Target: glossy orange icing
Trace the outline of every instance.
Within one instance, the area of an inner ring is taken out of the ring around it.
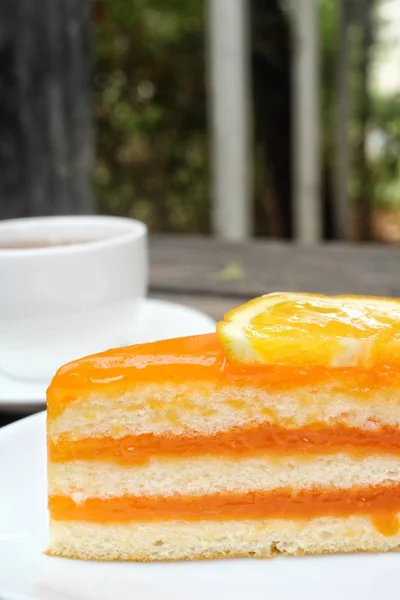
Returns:
[[[291,430],[273,425],[265,425],[261,427],[242,429],[236,428],[229,431],[209,435],[181,436],[148,434],[118,438],[107,437],[76,440],[58,439],[56,443],[48,440],[48,451],[49,459],[54,462],[62,462],[70,460],[98,460],[117,463],[121,465],[133,465],[144,464],[152,457],[181,457],[216,455],[223,457],[249,457],[265,454],[300,453],[324,453],[345,452],[349,454],[386,453],[396,454],[400,453],[400,430],[386,426],[373,430],[364,430],[343,426],[320,426],[299,428]]]
[[[302,490],[294,492],[289,489],[282,489],[266,492],[251,492],[244,494],[215,494],[207,496],[138,497],[128,496],[107,499],[91,498],[79,504],[75,503],[70,496],[49,496],[49,509],[51,517],[56,520],[82,520],[95,523],[160,521],[180,519],[188,521],[211,520],[265,519],[270,518],[300,519],[326,516],[337,517],[346,517],[354,515],[363,515],[371,517],[376,528],[386,535],[394,535],[399,529],[396,513],[400,512],[400,486],[381,486],[346,490],[324,489]]]
[[[262,366],[240,367],[229,363],[215,333],[114,349],[70,363],[60,368],[47,390],[48,414],[50,420],[58,416],[73,401],[95,392],[100,392],[111,397],[124,392],[137,384],[164,382],[177,383],[203,381],[215,382],[221,385],[249,385],[262,388],[269,392],[300,389],[309,386],[314,387],[333,382],[336,388],[342,391],[347,390],[350,395],[361,401],[381,390],[400,387],[400,370],[383,364],[372,368],[355,368],[309,367],[305,368],[282,366]]]

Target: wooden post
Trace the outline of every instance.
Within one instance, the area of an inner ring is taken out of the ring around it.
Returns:
[[[220,238],[235,241],[243,240],[251,234],[252,206],[252,193],[251,176],[252,164],[249,91],[250,65],[250,57],[248,47],[248,36],[249,24],[248,13],[249,5],[248,0],[207,0],[209,82],[210,117],[212,148],[212,193],[213,209],[212,222],[213,232]]]
[[[349,32],[350,8],[348,0],[339,0],[338,46],[336,72],[336,103],[335,143],[334,180],[334,218],[335,238],[340,239],[346,239],[350,238],[351,222],[348,185],[349,179],[349,142],[348,137],[349,115]]]
[[[317,0],[292,0],[293,12],[293,126],[294,130],[293,185],[294,233],[296,241],[305,244],[317,243],[320,239],[322,228],[320,155],[320,108],[319,75],[319,58]]]
[[[90,182],[90,173],[92,153],[89,15],[89,0],[3,0],[0,4],[0,219],[36,215],[87,213],[93,212],[94,206]]]

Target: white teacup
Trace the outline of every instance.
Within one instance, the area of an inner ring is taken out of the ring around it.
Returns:
[[[49,381],[59,366],[78,357],[131,343],[140,301],[146,296],[148,275],[147,230],[143,223],[126,218],[95,216],[67,216],[20,219],[0,221],[0,370],[15,377],[32,381]]]

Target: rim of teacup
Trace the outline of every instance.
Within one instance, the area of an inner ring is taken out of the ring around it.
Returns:
[[[145,237],[147,233],[147,227],[143,222],[126,217],[122,217],[102,215],[68,215],[64,216],[50,216],[7,219],[0,222],[0,258],[14,258],[31,256],[63,254],[74,253],[78,251],[84,253],[91,252],[101,248],[112,247],[139,240]],[[1,247],[3,242],[32,242],[42,240],[44,235],[51,233],[54,240],[64,240],[71,235],[76,238],[76,243],[72,242],[64,245],[52,245],[39,247],[23,248],[14,247],[10,248]],[[15,237],[8,237],[5,233],[15,232]],[[95,237],[96,226],[98,231],[103,231]],[[104,232],[109,227],[110,234]],[[57,235],[54,235],[54,227],[57,231]],[[89,234],[89,238],[82,239]]]

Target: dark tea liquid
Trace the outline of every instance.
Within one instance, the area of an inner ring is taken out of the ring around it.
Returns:
[[[73,245],[78,245],[87,243],[95,241],[90,239],[84,240],[80,239],[74,240],[44,240],[24,241],[20,240],[13,242],[0,242],[0,250],[3,249],[17,250],[20,249],[38,249],[50,247],[66,246]]]

